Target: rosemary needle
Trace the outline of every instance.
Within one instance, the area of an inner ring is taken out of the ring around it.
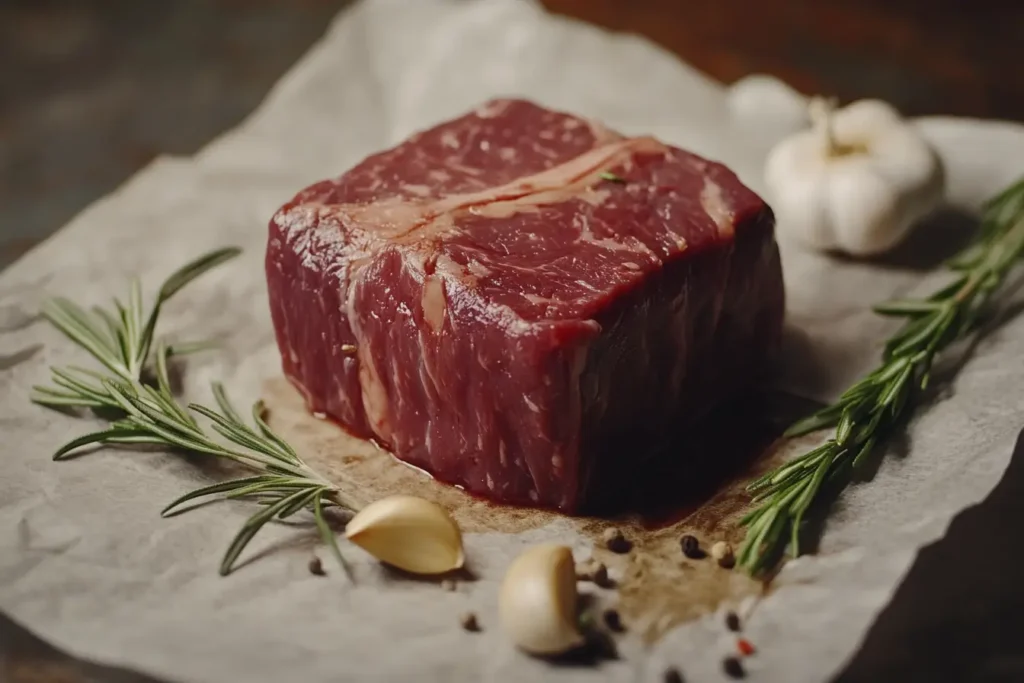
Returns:
[[[608,171],[604,171],[599,174],[599,178],[603,180],[615,183],[621,184],[625,184],[626,180],[620,176],[612,172]]]
[[[881,363],[842,394],[836,403],[793,425],[785,434],[794,437],[831,426],[835,434],[823,444],[753,481],[747,489],[753,494],[755,507],[742,521],[749,528],[737,561],[754,575],[771,569],[788,545],[791,556],[799,556],[799,538],[805,515],[820,499],[827,483],[842,487],[881,442],[891,432],[916,409],[915,398],[928,385],[935,357],[954,342],[974,333],[1015,263],[1024,255],[1024,177],[991,200],[984,209],[979,233],[974,241],[947,264],[954,280],[926,298],[890,301],[874,308],[881,315],[904,318],[906,322],[887,342]]]
[[[172,393],[168,373],[169,356],[206,348],[205,343],[168,346],[154,337],[161,306],[196,277],[241,253],[236,248],[216,250],[182,267],[165,281],[149,314],[144,311],[140,284],[133,280],[126,305],[115,299],[113,310],[98,308],[88,311],[61,297],[45,303],[42,313],[56,328],[92,355],[107,372],[74,367],[51,369],[54,387],[33,387],[32,401],[54,408],[86,408],[117,415],[107,428],[73,439],[55,452],[54,460],[61,460],[88,445],[145,444],[161,446],[226,459],[251,470],[254,474],[196,489],[176,499],[163,509],[164,516],[188,511],[185,505],[216,496],[254,500],[263,506],[245,522],[231,543],[220,565],[221,574],[228,574],[249,542],[270,520],[287,518],[306,508],[312,513],[318,532],[343,568],[348,571],[324,512],[329,507],[344,507],[334,486],[306,465],[291,447],[264,420],[262,402],[253,405],[251,426],[242,419],[219,384],[212,385],[216,408],[195,404],[183,406]]]

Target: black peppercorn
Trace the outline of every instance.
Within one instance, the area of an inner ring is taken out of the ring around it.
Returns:
[[[700,559],[705,556],[704,552],[700,549],[698,540],[695,536],[687,534],[680,539],[681,548],[683,553],[687,558],[694,559]]]
[[[603,537],[607,548],[613,552],[619,554],[624,554],[629,552],[632,548],[632,544],[623,534],[620,529],[610,528],[605,530]]]
[[[603,615],[605,624],[612,632],[621,632],[625,630],[623,623],[622,625],[621,617],[618,611],[614,609],[607,609]]]
[[[726,614],[725,621],[727,628],[731,631],[736,632],[740,631],[741,626],[740,621],[738,615],[734,612],[731,611]]]
[[[323,568],[322,563],[319,557],[314,556],[309,560],[308,567],[309,572],[314,575],[320,576],[324,576],[326,573]]]
[[[481,630],[480,627],[479,622],[475,614],[471,612],[467,612],[460,616],[460,624],[464,630],[471,632],[477,632]]]
[[[723,660],[723,671],[729,676],[733,678],[742,678],[745,676],[745,672],[741,662],[738,658],[729,656]]]
[[[679,670],[673,667],[666,669],[663,675],[663,679],[664,683],[684,683],[684,680]]]
[[[592,580],[595,585],[602,588],[610,588],[614,586],[614,582],[609,576],[607,568],[604,564],[598,564],[592,576]]]

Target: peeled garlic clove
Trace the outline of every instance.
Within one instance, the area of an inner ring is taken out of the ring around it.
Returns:
[[[346,537],[351,541],[381,561],[411,573],[420,574],[439,574],[463,567],[464,556],[460,529],[445,509],[434,503],[414,496],[396,495],[376,501],[365,507],[350,520],[346,527]]]
[[[499,594],[499,617],[504,629],[520,649],[533,655],[553,655],[563,653],[583,644],[584,640],[577,626],[577,595],[575,565],[569,547],[552,544],[544,544],[530,548],[515,559],[505,575]]]

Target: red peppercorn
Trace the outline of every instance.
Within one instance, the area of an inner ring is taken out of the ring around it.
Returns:
[[[740,653],[745,656],[749,656],[755,653],[757,651],[754,647],[750,642],[742,638],[737,641],[737,647]]]

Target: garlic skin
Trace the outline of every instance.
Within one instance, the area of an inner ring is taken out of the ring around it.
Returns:
[[[820,98],[811,102],[812,128],[782,140],[771,151],[766,160],[764,176],[771,205],[775,213],[780,241],[791,240],[818,251],[837,251],[856,256],[873,256],[892,249],[908,235],[913,225],[935,209],[944,195],[944,173],[938,156],[921,135],[887,103],[866,99],[834,112]]]
[[[552,544],[542,544],[528,549],[516,558],[507,571],[499,592],[499,617],[503,628],[519,649],[533,655],[548,656],[560,654],[580,646],[585,641],[577,625],[577,594],[575,567],[571,551],[568,547]]]
[[[440,574],[461,568],[465,562],[460,529],[445,509],[433,502],[409,495],[395,495],[374,502],[359,511],[347,524],[345,532],[348,539],[381,561],[411,573],[427,575]]]

